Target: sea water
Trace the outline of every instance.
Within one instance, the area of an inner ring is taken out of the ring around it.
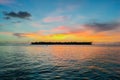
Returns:
[[[86,45],[18,45],[1,45],[0,48],[0,80],[120,80],[120,47],[118,46],[106,46]]]

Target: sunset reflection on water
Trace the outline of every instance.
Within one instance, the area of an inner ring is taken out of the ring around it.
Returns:
[[[99,46],[91,45],[87,46],[87,45],[48,45],[41,46],[43,45],[33,45],[31,46],[0,46],[0,52],[1,50],[0,59],[0,69],[1,67],[0,74],[1,74],[0,77],[2,77],[4,79],[12,79],[15,77],[18,79],[42,79],[47,80],[45,79],[50,79],[54,80],[59,79],[67,80],[72,79],[80,79],[78,80],[89,79],[87,80],[95,79],[99,80],[103,79],[108,80],[106,79],[118,80],[120,79],[119,75],[120,71],[120,57],[119,59],[120,53],[120,47]],[[6,75],[7,77],[3,76]]]

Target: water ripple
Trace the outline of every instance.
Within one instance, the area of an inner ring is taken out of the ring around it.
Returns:
[[[120,48],[118,47],[110,47],[104,46],[106,47],[90,46],[67,46],[61,45],[63,46],[59,46],[55,45],[57,46],[0,46],[0,80],[120,80],[120,57],[119,59],[120,53]]]

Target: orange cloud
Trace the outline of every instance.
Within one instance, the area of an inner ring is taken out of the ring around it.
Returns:
[[[91,24],[93,25],[82,25],[78,27],[74,26],[76,27],[60,26],[59,26],[50,30],[41,30],[36,32],[30,33],[18,33],[4,32],[0,32],[0,34],[11,35],[13,35],[21,38],[24,37],[28,38],[32,38],[32,40],[39,41],[86,41],[101,42],[111,42],[120,41],[120,36],[119,38],[120,30],[119,24],[94,24],[95,25]]]
[[[42,35],[43,33],[42,34],[37,32],[35,33],[13,33],[13,35],[21,38],[26,37],[27,38],[31,38],[32,40],[39,41],[54,41],[52,42],[57,41],[62,41],[60,42],[65,41],[79,41],[77,42],[82,41],[86,41],[101,42],[111,42],[120,41],[119,35],[120,33],[119,32],[112,34],[111,34],[108,32],[95,33],[95,34],[92,32],[88,30],[89,31],[85,30],[87,31],[78,32],[64,33],[60,33],[52,34]],[[11,35],[11,33],[7,33],[5,32],[1,34],[9,35],[7,34]]]

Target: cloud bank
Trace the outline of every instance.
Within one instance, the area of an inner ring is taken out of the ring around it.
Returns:
[[[110,23],[95,23],[87,24],[86,23],[85,28],[93,30],[97,32],[108,31],[113,30],[119,28],[120,28],[120,23],[112,22]]]

